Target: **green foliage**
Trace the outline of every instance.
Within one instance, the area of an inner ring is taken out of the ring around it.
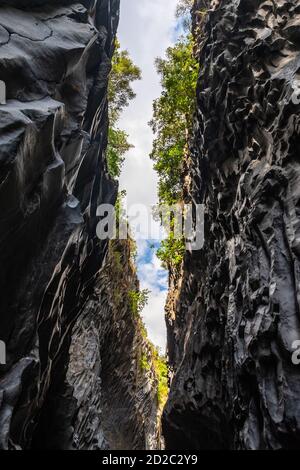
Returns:
[[[153,118],[150,124],[155,135],[151,157],[155,163],[155,168],[159,177],[159,193],[160,203],[172,204],[181,198],[181,180],[183,159],[189,133],[191,128],[194,109],[196,83],[198,74],[198,66],[193,54],[193,37],[189,35],[180,39],[174,47],[167,48],[167,59],[156,59],[157,70],[160,76],[163,90],[161,96],[153,103]]]
[[[196,87],[198,74],[198,64],[194,56],[194,44],[192,34],[180,38],[174,47],[167,48],[166,59],[156,59],[157,71],[161,77],[162,93],[160,97],[153,102],[153,117],[150,125],[155,135],[151,157],[155,162],[154,167],[158,174],[159,180],[158,186],[159,200],[159,205],[173,205],[182,199],[182,184],[183,162],[187,153],[189,136],[191,132],[193,116],[195,108]],[[178,239],[174,236],[174,232],[171,228],[168,238],[163,241],[157,255],[165,267],[178,269],[182,262],[185,250],[184,245],[184,240]],[[177,9],[177,16],[184,21],[189,17],[189,11],[192,6],[192,0],[180,0]]]
[[[136,96],[131,86],[132,82],[141,79],[141,71],[132,61],[127,50],[121,50],[119,41],[116,39],[115,50],[112,60],[112,70],[110,76],[108,92],[109,106],[109,117],[112,124],[115,124],[118,120],[124,108],[128,106],[130,101]]]
[[[131,85],[133,81],[141,79],[141,71],[132,61],[127,50],[120,50],[120,43],[116,40],[114,55],[112,61],[112,68],[110,76],[108,89],[109,111],[109,116],[110,124],[107,153],[107,162],[110,175],[114,178],[119,178],[125,154],[132,146],[128,141],[128,136],[126,132],[118,128],[117,123],[125,107],[128,107],[130,101],[136,97]]]
[[[154,354],[154,366],[156,374],[158,381],[157,398],[160,411],[162,410],[167,400],[169,391],[168,382],[168,367],[166,358],[164,356],[160,355],[157,349],[155,349]]]
[[[147,372],[150,371],[151,367],[151,363],[149,363],[147,356],[143,351],[140,362],[140,367],[143,372]]]
[[[110,127],[108,135],[109,142],[107,150],[107,159],[108,169],[110,174],[113,178],[117,178],[120,176],[121,168],[124,162],[124,156],[128,150],[133,147],[128,141],[128,136],[126,132],[114,127]]]
[[[177,239],[171,231],[169,235],[166,239],[162,241],[160,247],[157,251],[157,256],[162,262],[163,266],[167,269],[178,269],[181,265],[185,252],[185,241],[182,239]]]
[[[143,339],[148,340],[148,333],[145,325],[141,318],[140,317],[140,322],[139,322],[141,334],[143,338]]]
[[[148,302],[150,291],[146,289],[145,289],[141,291],[129,291],[129,293],[128,293],[131,309],[134,315],[139,315],[147,304]]]
[[[151,356],[150,358],[145,352],[142,353],[140,361],[140,367],[143,372],[148,372],[153,367],[157,381],[157,399],[158,403],[159,411],[162,412],[168,397],[169,392],[168,379],[168,367],[167,360],[165,356],[160,354],[158,347],[157,349],[148,339],[148,344],[150,348]]]
[[[125,220],[126,215],[125,214],[123,206],[123,200],[126,196],[126,190],[123,190],[118,193],[118,194],[115,205],[115,211],[117,228],[118,230],[120,223],[121,220]]]

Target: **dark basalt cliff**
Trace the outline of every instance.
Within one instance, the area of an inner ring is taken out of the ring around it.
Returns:
[[[110,303],[113,287],[121,281],[107,276],[110,259],[107,243],[100,242],[96,236],[97,206],[102,203],[115,203],[117,186],[108,176],[105,158],[108,122],[107,113],[107,83],[115,34],[118,22],[119,0],[58,0],[7,0],[0,3],[0,77],[7,85],[7,104],[0,106],[0,338],[7,345],[7,364],[0,366],[0,448],[72,448],[87,449],[112,447],[143,448],[153,446],[156,438],[156,381],[152,370],[146,374],[138,368],[142,348],[147,349],[140,334],[138,321],[133,319],[129,304],[124,301],[118,309]],[[119,290],[125,297],[124,289],[137,284],[132,270],[125,286]],[[129,269],[128,254],[124,245],[122,255]]]
[[[300,145],[299,100],[296,93],[300,77],[300,6],[297,0],[266,1],[260,0],[225,0],[206,2],[197,0],[194,11],[195,26],[198,9],[210,3],[199,53],[200,74],[197,92],[197,110],[189,166],[189,185],[187,198],[206,205],[205,249],[186,255],[181,279],[176,281],[169,297],[167,318],[170,361],[173,371],[170,397],[164,414],[163,427],[168,448],[198,448],[265,449],[300,448],[300,367],[292,363],[293,342],[300,339],[299,287],[300,277],[300,229],[299,225],[300,171],[299,157]]]

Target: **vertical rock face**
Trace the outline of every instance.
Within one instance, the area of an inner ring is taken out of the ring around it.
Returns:
[[[205,26],[205,40],[199,55],[200,75],[197,93],[197,112],[191,154],[189,198],[206,206],[206,237],[204,249],[186,256],[181,280],[169,298],[168,322],[170,359],[174,373],[169,401],[165,410],[163,424],[167,448],[201,448],[265,449],[300,448],[300,366],[293,363],[294,341],[300,340],[299,285],[300,279],[300,256],[299,199],[300,168],[299,164],[300,132],[299,112],[300,46],[299,38],[300,10],[299,1],[227,0],[204,2],[197,0],[193,15],[206,3],[211,3]]]
[[[118,331],[124,331],[126,308],[114,312],[114,320],[109,318],[109,290],[105,290],[103,271],[108,262],[107,244],[99,241],[96,235],[97,218],[96,213],[99,203],[115,203],[117,187],[107,174],[105,158],[108,122],[107,113],[107,83],[113,46],[118,20],[119,0],[84,0],[80,2],[69,0],[7,0],[0,3],[0,79],[6,83],[7,104],[0,106],[0,338],[6,345],[6,365],[0,366],[0,448],[104,448],[111,443],[100,412],[106,407],[117,422],[121,412],[118,408],[118,391],[126,392],[126,386],[136,379],[136,388],[146,400],[141,406],[135,397],[126,396],[121,416],[130,415],[127,446],[138,447],[144,445],[150,424],[145,423],[145,407],[153,394],[154,378],[142,378],[149,390],[141,386],[141,374],[134,369],[141,346],[136,323],[132,321],[127,327],[127,352],[121,351]],[[114,378],[114,393],[106,396],[101,383],[109,383],[111,373]],[[137,430],[134,438],[132,430],[135,425]]]
[[[75,436],[79,441],[79,447],[85,446],[84,441],[91,442],[91,423],[96,425],[93,434],[96,439],[103,435],[106,447],[117,450],[132,449],[156,449],[159,445],[158,406],[157,397],[157,380],[152,357],[151,348],[138,312],[133,307],[130,294],[139,290],[139,285],[133,260],[131,240],[111,241],[103,267],[98,276],[93,297],[89,299],[82,317],[78,321],[74,330],[71,351],[71,358],[67,378],[68,382],[74,387],[74,394],[78,401],[79,411],[74,422],[75,428]],[[146,371],[142,366],[142,359],[146,355],[149,366]],[[98,425],[101,431],[97,430]]]

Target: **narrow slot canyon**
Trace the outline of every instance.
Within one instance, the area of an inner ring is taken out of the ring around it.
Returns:
[[[197,464],[197,452],[205,450],[294,450],[300,448],[300,271],[299,226],[300,167],[298,176],[300,133],[300,9],[299,0],[1,0],[0,11],[0,450],[20,451],[61,450],[112,452],[135,456],[137,451],[163,453],[196,451],[189,463]]]

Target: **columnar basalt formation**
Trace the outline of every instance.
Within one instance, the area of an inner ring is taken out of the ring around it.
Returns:
[[[300,277],[299,224],[300,168],[299,161],[300,139],[299,103],[300,57],[300,6],[298,0],[223,0],[212,2],[196,0],[194,10],[195,27],[198,12],[209,4],[199,55],[200,73],[197,91],[197,111],[191,148],[190,183],[187,197],[195,202],[205,204],[205,244],[203,250],[186,255],[181,279],[169,296],[167,316],[170,360],[173,372],[170,397],[164,415],[163,425],[167,448],[186,448],[277,449],[300,448],[300,366],[292,361],[295,340],[300,340],[299,287]]]
[[[109,254],[107,242],[100,242],[96,236],[97,208],[101,203],[115,203],[118,185],[108,176],[105,158],[108,125],[107,108],[107,84],[119,11],[119,0],[4,0],[0,8],[0,79],[6,83],[7,104],[0,107],[0,339],[6,343],[7,364],[0,366],[0,449],[53,448],[105,448],[111,444],[104,421],[105,406],[116,421],[127,413],[130,417],[126,431],[126,445],[133,448],[153,445],[150,429],[146,416],[146,406],[155,406],[155,379],[135,370],[141,345],[137,323],[133,321],[127,325],[126,354],[122,350],[117,331],[124,331],[124,317],[130,313],[126,305],[110,320],[103,299],[109,292],[101,282]],[[105,383],[109,383],[110,372],[115,380],[114,385],[126,396],[121,409],[117,402],[117,392],[105,396]],[[135,387],[145,402],[142,406],[127,388],[136,379]],[[110,347],[112,365],[106,360]],[[80,378],[87,381],[83,392]],[[126,370],[122,359],[129,361]]]

